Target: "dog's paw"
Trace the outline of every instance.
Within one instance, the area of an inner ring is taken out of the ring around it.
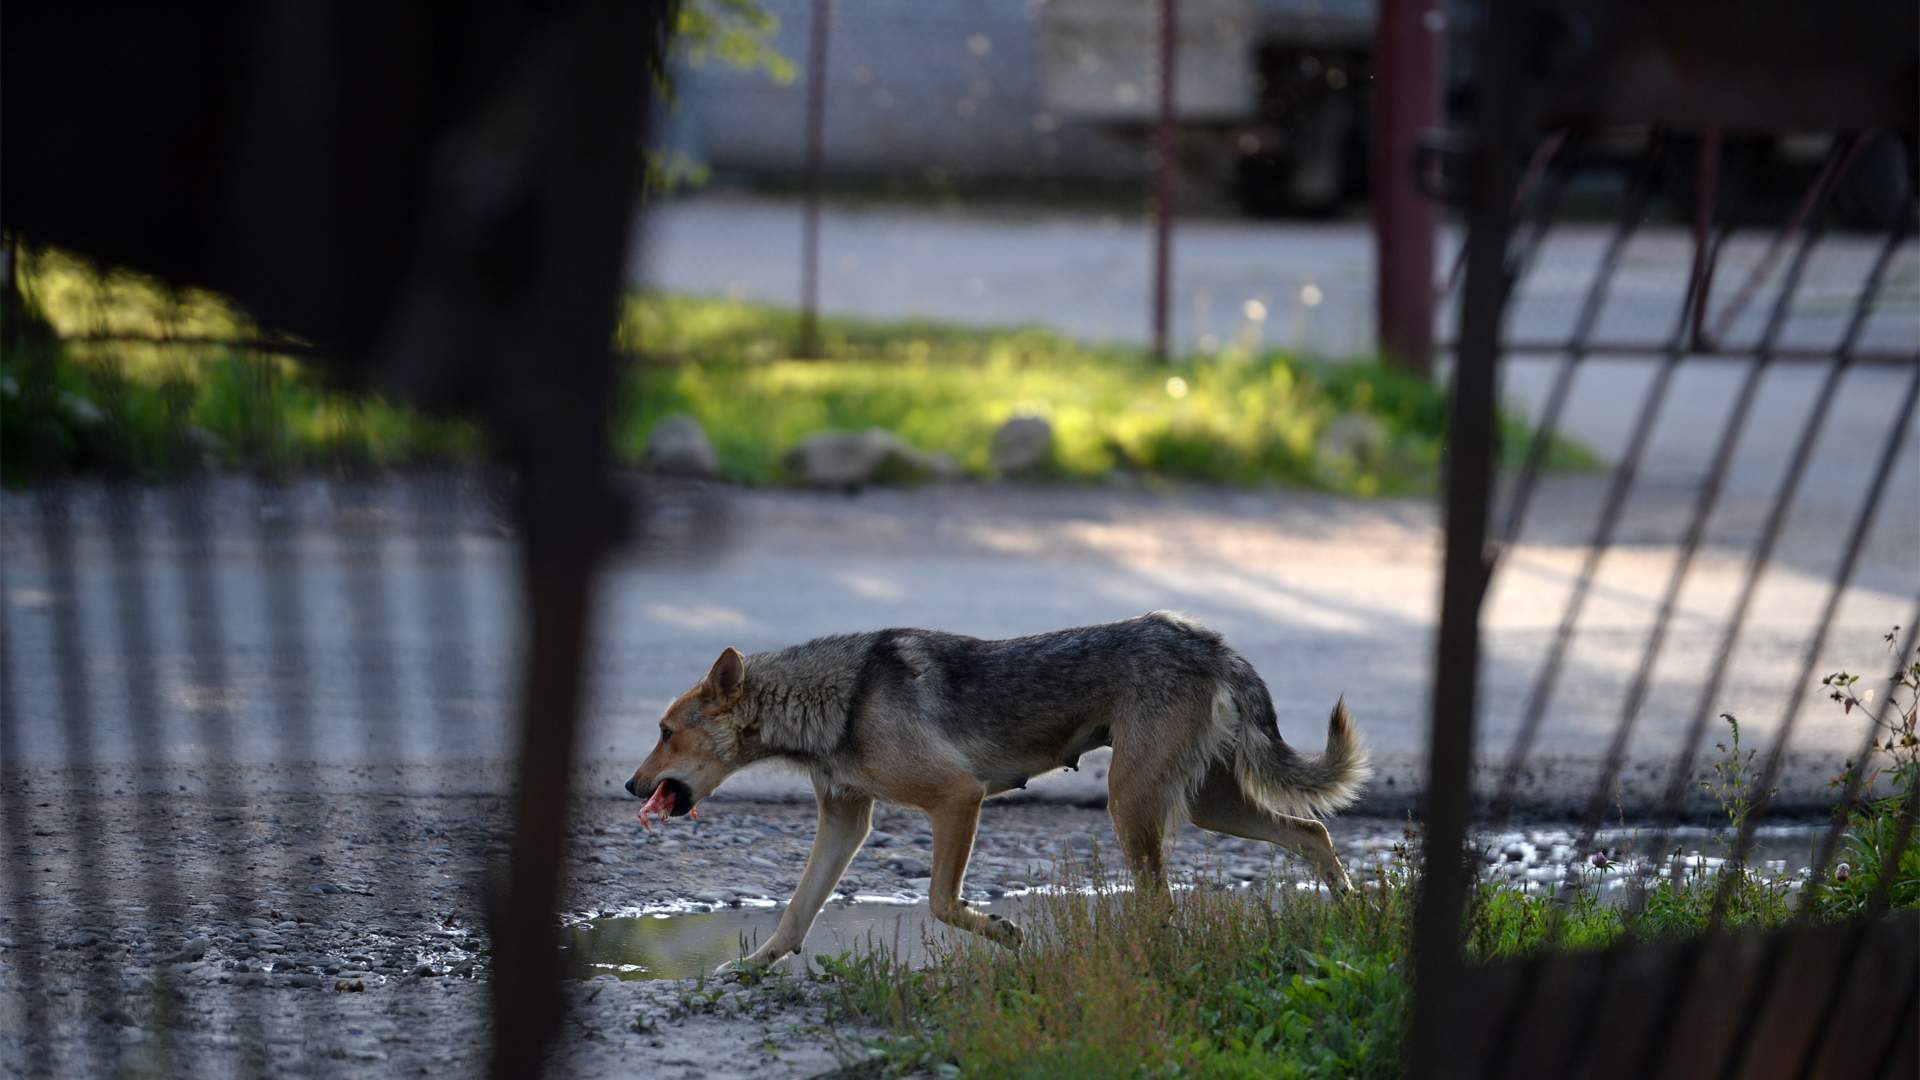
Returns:
[[[767,965],[757,961],[751,956],[724,962],[716,968],[714,974],[722,979],[743,980],[750,979],[764,972]]]
[[[987,914],[986,934],[990,939],[1010,949],[1016,949],[1023,943],[1024,933],[1019,925],[998,914]]]

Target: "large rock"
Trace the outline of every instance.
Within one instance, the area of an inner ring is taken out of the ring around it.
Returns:
[[[783,456],[783,466],[798,481],[807,485],[830,487],[855,487],[878,482],[899,482],[950,478],[958,474],[958,467],[950,456],[919,450],[885,429],[873,428],[863,432],[826,431],[805,438]]]
[[[689,415],[673,415],[658,421],[649,433],[643,454],[643,466],[652,472],[707,479],[720,476],[719,460],[701,425]]]
[[[1048,420],[1035,416],[1016,416],[1003,423],[994,435],[990,452],[990,465],[996,473],[1012,475],[1038,470],[1052,463],[1053,455],[1053,430]]]

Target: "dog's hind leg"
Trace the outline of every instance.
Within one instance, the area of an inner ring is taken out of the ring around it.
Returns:
[[[982,798],[977,786],[969,785],[969,790],[957,792],[929,808],[933,837],[933,862],[929,898],[931,914],[939,921],[980,935],[1009,948],[1018,947],[1022,937],[1019,926],[999,916],[983,914],[970,908],[961,898],[960,891],[976,833]]]
[[[1190,820],[1201,828],[1234,836],[1274,843],[1306,859],[1331,888],[1340,893],[1349,892],[1351,885],[1334,849],[1325,826],[1317,820],[1270,813],[1245,797],[1230,765],[1220,763],[1211,767],[1188,809]]]
[[[1117,742],[1109,775],[1109,812],[1122,850],[1132,871],[1148,879],[1164,892],[1167,888],[1163,863],[1164,837],[1177,793],[1168,763],[1142,756],[1136,748]]]
[[[801,947],[821,908],[871,830],[873,799],[863,796],[833,797],[823,791],[818,794],[817,833],[799,883],[773,934],[747,958],[720,966],[719,973],[764,968]]]

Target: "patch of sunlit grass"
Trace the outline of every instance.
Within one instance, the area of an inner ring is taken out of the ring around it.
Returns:
[[[728,478],[757,485],[784,481],[780,460],[795,443],[820,431],[883,428],[921,449],[947,453],[972,475],[987,476],[993,433],[1015,415],[1044,416],[1055,431],[1052,460],[1023,479],[1092,482],[1119,473],[1238,485],[1290,485],[1365,496],[1431,489],[1447,422],[1443,394],[1424,380],[1374,364],[1318,365],[1244,346],[1161,365],[1136,348],[1082,344],[1045,330],[966,328],[918,323],[823,319],[817,333],[826,361],[794,358],[801,323],[795,312],[723,300],[646,295],[624,304],[614,343],[631,357],[614,413],[612,438],[619,457],[637,464],[652,426],[671,414],[690,414],[706,429]],[[20,483],[41,468],[105,467],[146,474],[201,462],[274,468],[337,464],[397,465],[471,459],[482,449],[473,426],[428,418],[375,396],[335,393],[308,367],[288,357],[206,342],[257,341],[261,331],[246,314],[213,293],[168,287],[137,274],[101,269],[61,252],[37,251],[22,259],[23,295],[54,336],[1,358],[7,481]],[[1578,447],[1561,443],[1548,463],[1559,468],[1591,463]],[[1508,420],[1509,449],[1522,445],[1525,427]]]
[[[800,322],[793,312],[731,301],[648,295],[629,299],[618,338],[622,346],[650,359],[631,368],[623,393],[615,444],[629,460],[637,460],[651,426],[672,414],[690,414],[705,427],[730,478],[751,483],[778,483],[783,451],[821,429],[886,428],[921,449],[949,453],[969,472],[984,476],[994,429],[1014,415],[1038,415],[1050,421],[1055,437],[1052,476],[1087,481],[1121,471],[1236,485],[1285,484],[1367,496],[1430,490],[1447,424],[1444,394],[1426,381],[1377,364],[1311,365],[1283,353],[1237,350],[1160,365],[1138,348],[1087,345],[1038,329],[995,330],[828,319],[820,324],[823,360],[793,358]],[[1578,447],[1558,442],[1549,464],[1564,469],[1593,463]],[[1360,438],[1326,439],[1329,424],[1345,415]],[[1509,419],[1509,442],[1524,446],[1525,427]]]

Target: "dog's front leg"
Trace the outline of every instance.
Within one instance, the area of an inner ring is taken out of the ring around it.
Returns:
[[[773,934],[749,956],[720,966],[719,973],[762,969],[801,947],[818,913],[871,830],[873,799],[863,796],[833,797],[822,791],[818,795],[818,812],[816,837],[800,881]]]
[[[933,835],[933,864],[929,898],[931,914],[939,921],[978,934],[1009,948],[1018,947],[1023,934],[1017,925],[997,915],[986,915],[972,909],[960,898],[960,890],[975,837],[982,800],[978,788],[971,787],[929,811]]]

